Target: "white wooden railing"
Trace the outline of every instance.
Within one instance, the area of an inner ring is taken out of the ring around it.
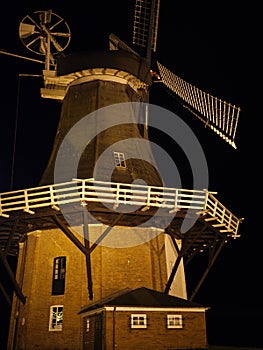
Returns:
[[[126,205],[140,207],[142,211],[155,207],[166,209],[171,213],[183,210],[193,210],[197,213],[205,214],[205,221],[211,221],[212,226],[220,228],[220,232],[228,232],[237,237],[238,227],[241,220],[235,216],[224,206],[218,201],[212,193],[206,190],[193,190],[131,184],[97,181],[93,179],[74,179],[74,181],[9,192],[0,193],[0,216],[8,218],[15,211],[24,211],[33,215],[36,208],[51,207],[56,210],[60,210],[60,206],[71,203],[80,203],[84,205],[88,202],[95,202],[109,204],[115,209],[120,205]]]

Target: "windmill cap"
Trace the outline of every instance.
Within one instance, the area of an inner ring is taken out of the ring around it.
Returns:
[[[120,50],[114,50],[110,51],[84,52],[79,53],[75,53],[67,55],[62,55],[57,57],[57,76],[61,76],[73,73],[78,71],[95,68],[110,68],[125,71],[135,76],[143,82],[147,84],[151,84],[152,79],[151,75],[150,68],[145,59],[139,56],[137,56],[129,52]]]

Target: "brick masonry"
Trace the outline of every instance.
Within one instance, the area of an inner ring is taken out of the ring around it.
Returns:
[[[89,297],[85,255],[75,246],[63,232],[57,229],[32,232],[28,236],[27,241],[20,246],[17,280],[21,282],[23,294],[27,297],[24,305],[14,297],[11,319],[8,345],[10,350],[15,343],[19,350],[39,349],[44,350],[77,350],[82,348],[82,329],[81,318],[78,313],[82,307],[90,303]],[[121,248],[114,248],[98,245],[91,254],[93,298],[92,302],[127,287],[133,289],[143,286],[160,291],[164,290],[167,279],[167,268],[164,243],[165,239],[165,234],[161,234],[149,241],[133,247]],[[65,291],[64,295],[52,295],[52,278],[54,257],[66,256],[66,272]],[[51,305],[63,305],[64,307],[62,331],[49,331],[49,317]],[[147,229],[137,229],[128,228],[130,234],[145,234]],[[92,230],[103,232],[104,226],[95,226]],[[116,230],[128,230],[120,227]],[[75,234],[82,241],[82,236]]]

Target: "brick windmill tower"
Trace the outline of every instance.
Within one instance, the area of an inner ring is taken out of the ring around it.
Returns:
[[[185,299],[192,300],[222,247],[230,239],[238,237],[238,228],[240,221],[207,190],[197,188],[186,190],[178,186],[168,187],[158,169],[148,135],[148,125],[160,126],[148,120],[161,112],[165,121],[165,112],[149,105],[149,91],[154,79],[151,69],[151,53],[156,44],[159,4],[136,1],[133,42],[141,47],[145,55],[139,54],[112,34],[109,39],[111,49],[101,52],[62,54],[68,45],[71,35],[68,25],[61,17],[51,11],[38,11],[24,18],[20,24],[20,38],[28,49],[45,57],[44,86],[41,90],[41,97],[55,99],[61,102],[61,115],[50,159],[38,187],[1,194],[0,208],[2,259],[7,269],[15,291],[12,307],[9,340],[10,349],[32,349],[38,347],[42,349],[81,349],[82,326],[79,312],[81,308],[127,288],[134,289],[144,287]],[[200,91],[168,71],[166,67],[158,63],[162,82],[181,98],[184,104],[193,109],[221,136],[233,146],[239,109]],[[191,296],[187,292],[184,262],[203,250],[209,252],[208,266]],[[6,260],[7,254],[18,254],[16,277],[12,276]],[[188,228],[183,232],[180,228],[186,223]],[[148,32],[146,40],[144,30]]]

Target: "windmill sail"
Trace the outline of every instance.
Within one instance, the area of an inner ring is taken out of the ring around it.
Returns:
[[[159,62],[157,64],[163,84],[176,94],[186,105],[183,105],[187,108],[197,117],[233,147],[237,148],[234,141],[240,112],[240,108],[211,95],[190,84],[169,70]]]
[[[167,87],[179,97],[185,108],[189,109],[192,113],[208,126],[235,149],[237,148],[235,142],[236,131],[240,112],[240,108],[211,95],[199,89],[182,79],[158,62],[157,64],[163,84]],[[160,0],[135,0],[133,31],[132,43],[146,49],[146,58],[149,64],[151,64],[151,53],[156,51],[157,36],[160,5]]]
[[[136,0],[135,5],[134,13],[133,32],[133,36],[132,40],[133,44],[146,48],[148,47],[148,50],[156,51],[157,36],[158,30],[158,22],[159,16],[160,0],[150,1],[152,0]]]

